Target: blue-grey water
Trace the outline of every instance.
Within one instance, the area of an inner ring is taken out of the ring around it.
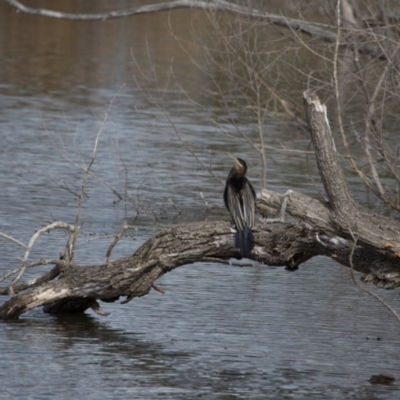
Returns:
[[[220,78],[220,65],[212,65],[196,41],[206,46],[213,44],[204,14],[179,11],[104,22],[67,22],[19,15],[4,3],[0,3],[0,231],[27,243],[36,230],[55,219],[73,223],[85,168],[90,162],[98,133],[98,146],[80,222],[82,234],[78,241],[76,261],[83,264],[102,263],[113,236],[126,220],[131,226],[112,254],[113,259],[131,254],[158,230],[171,224],[207,219],[230,219],[222,203],[223,181],[232,163],[226,151],[242,156],[249,162],[249,176],[257,189],[261,189],[261,166],[257,153],[241,139],[234,125],[256,142],[258,135],[256,120],[246,106],[246,98],[229,98],[230,116],[213,84]],[[341,399],[397,399],[400,395],[399,385],[373,386],[368,381],[371,375],[384,374],[399,378],[400,325],[380,303],[355,287],[346,268],[320,256],[302,265],[296,273],[256,264],[247,268],[214,264],[197,264],[181,267],[158,280],[167,294],[153,292],[128,304],[101,304],[111,315],[102,318],[91,311],[79,316],[50,316],[35,308],[15,322],[0,322],[0,399],[126,399]],[[311,154],[272,150],[283,146],[296,150],[309,150],[309,137],[299,132],[291,122],[268,115],[265,121],[264,137],[268,152],[268,187],[283,192],[290,188],[321,198],[323,192]],[[70,1],[53,3],[48,1],[29,3],[74,12],[100,11],[144,2]],[[64,232],[56,231],[39,238],[29,258],[57,258],[68,240]],[[19,265],[24,249],[0,236],[0,274]],[[398,291],[376,291],[397,310]],[[31,279],[48,269],[44,267],[27,271],[25,279]],[[359,199],[367,201],[362,186],[353,186]],[[207,172],[191,152],[216,176]],[[221,79],[221,86],[225,91],[227,82]],[[114,195],[111,188],[118,192],[123,200]]]

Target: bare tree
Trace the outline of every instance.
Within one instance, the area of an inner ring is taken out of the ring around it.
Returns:
[[[365,274],[365,279],[387,288],[400,286],[400,240],[400,223],[375,214],[357,204],[351,196],[338,163],[338,157],[328,122],[326,109],[313,92],[306,92],[304,96],[309,125],[319,168],[329,199],[328,205],[298,193],[291,193],[287,209],[293,216],[303,218],[302,222],[282,224],[274,227],[260,224],[255,231],[256,245],[251,255],[253,259],[266,264],[285,266],[291,270],[297,269],[299,265],[315,255],[326,255]],[[226,263],[229,258],[238,256],[237,250],[233,246],[233,236],[228,222],[201,222],[178,225],[161,231],[139,248],[132,256],[101,265],[89,266],[75,265],[72,261],[42,260],[29,264],[24,263],[19,270],[7,274],[3,280],[37,264],[55,264],[55,271],[29,284],[16,285],[15,281],[2,291],[14,296],[0,308],[0,317],[5,319],[16,318],[22,313],[37,306],[45,305],[48,312],[83,311],[90,307],[100,314],[105,314],[100,309],[97,299],[108,302],[117,300],[122,296],[126,296],[125,303],[136,297],[146,295],[152,288],[163,291],[153,284],[157,278],[179,266],[201,261]],[[266,207],[280,207],[282,196],[263,189],[259,206],[261,211]],[[72,232],[68,243],[73,243],[75,229],[69,228]]]
[[[400,210],[399,191],[399,144],[397,132],[399,95],[399,31],[395,23],[398,19],[396,3],[369,0],[368,7],[360,7],[357,1],[339,0],[323,3],[317,2],[321,21],[317,22],[269,13],[253,4],[242,5],[219,0],[212,2],[180,0],[99,15],[74,15],[27,7],[15,0],[4,0],[23,13],[57,18],[88,20],[126,17],[145,12],[157,12],[185,7],[207,11],[216,39],[214,48],[202,48],[209,62],[220,67],[226,78],[235,83],[228,87],[245,95],[257,125],[258,142],[251,141],[236,126],[232,115],[227,122],[236,130],[232,137],[245,142],[258,153],[263,166],[263,189],[259,196],[258,208],[262,214],[271,209],[278,211],[285,196],[267,190],[267,169],[264,122],[271,109],[277,110],[302,132],[310,131],[318,168],[328,201],[324,203],[293,191],[287,195],[287,212],[298,221],[276,225],[261,223],[255,229],[256,245],[250,257],[264,264],[283,266],[293,271],[312,256],[325,255],[348,267],[363,273],[364,280],[385,288],[400,287],[400,224],[396,219],[377,214],[357,202],[348,188],[345,177],[352,173],[376,197],[382,210],[389,209],[393,214]],[[48,312],[83,311],[89,307],[102,314],[98,301],[115,301],[125,295],[125,302],[146,294],[152,289],[163,291],[153,283],[157,278],[177,267],[199,261],[224,262],[239,255],[234,247],[229,222],[201,222],[170,227],[158,233],[129,257],[111,262],[109,257],[118,237],[111,243],[104,265],[81,266],[74,264],[74,250],[79,223],[80,203],[74,226],[64,226],[61,222],[43,229],[64,228],[71,232],[62,261],[51,258],[27,264],[25,257],[21,267],[6,274],[2,279],[11,282],[0,291],[13,297],[0,308],[0,318],[14,318],[34,307],[45,305]],[[55,265],[51,271],[33,282],[18,284],[26,268],[49,264]],[[94,150],[92,161],[85,170],[80,197],[84,198],[86,181],[95,158]],[[216,81],[215,84],[229,115],[229,98]],[[266,37],[280,43],[284,51],[273,52]],[[282,84],[292,74],[295,88],[289,92]],[[331,110],[328,118],[327,108],[310,88],[316,88]],[[364,113],[351,112],[353,101],[362,106]],[[309,63],[298,64],[300,52],[308,55]],[[35,241],[34,236],[28,245],[21,244],[28,253]],[[297,15],[304,15],[299,2],[295,2]],[[219,21],[229,13],[229,23],[223,26]],[[295,150],[281,147],[281,151]],[[222,123],[215,117],[215,124]]]

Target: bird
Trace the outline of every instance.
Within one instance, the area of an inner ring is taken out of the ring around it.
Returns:
[[[224,202],[231,215],[236,228],[235,245],[239,252],[241,258],[248,258],[254,246],[254,236],[252,230],[254,226],[256,202],[256,195],[253,187],[245,175],[247,171],[247,163],[242,159],[231,156],[235,159],[235,164],[231,169],[227,178],[224,193]]]

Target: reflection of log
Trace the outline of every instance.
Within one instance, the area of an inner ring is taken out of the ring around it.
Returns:
[[[387,288],[400,286],[400,223],[372,213],[356,204],[349,192],[337,159],[337,155],[326,115],[326,109],[313,92],[305,92],[305,102],[307,115],[319,169],[329,201],[325,204],[299,193],[291,193],[288,203],[287,212],[302,221],[275,225],[258,225],[255,230],[256,245],[252,253],[252,259],[265,264],[286,267],[291,270],[297,269],[300,264],[317,255],[324,255],[366,274],[366,280]],[[28,310],[45,304],[47,312],[81,312],[89,308],[103,315],[96,300],[110,302],[126,296],[125,302],[148,293],[154,285],[156,279],[177,267],[198,262],[227,263],[228,259],[239,256],[233,247],[234,237],[229,222],[198,222],[179,225],[163,230],[150,239],[131,256],[105,265],[89,266],[66,266],[60,263],[61,273],[58,280],[45,283],[28,290],[19,292],[0,308],[0,318],[7,319],[16,318]],[[268,208],[278,209],[284,197],[274,192],[263,190],[260,196],[258,207],[261,212]],[[224,268],[236,267],[231,265]]]

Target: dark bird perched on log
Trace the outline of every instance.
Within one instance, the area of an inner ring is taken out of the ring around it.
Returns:
[[[256,197],[255,192],[251,184],[245,175],[247,171],[247,163],[242,159],[233,157],[235,160],[235,164],[231,169],[227,178],[224,194],[224,202],[232,217],[236,228],[235,246],[239,251],[241,258],[247,258],[254,246],[254,236],[251,228],[254,226],[255,214],[255,202]]]

